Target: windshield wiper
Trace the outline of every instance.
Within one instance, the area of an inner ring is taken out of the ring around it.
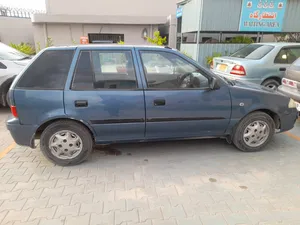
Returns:
[[[30,59],[32,58],[30,56],[27,56],[23,57],[17,60],[21,60]]]

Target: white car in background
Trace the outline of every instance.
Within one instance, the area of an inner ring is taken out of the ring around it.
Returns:
[[[30,61],[31,57],[25,54],[20,52],[15,49],[8,46],[0,42],[0,105],[5,106],[9,105],[8,104],[6,100],[6,96],[11,84],[16,76]]]

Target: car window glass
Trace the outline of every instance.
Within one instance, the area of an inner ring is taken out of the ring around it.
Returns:
[[[102,51],[82,52],[79,58],[75,72],[72,87],[72,89],[133,89],[137,88],[137,82],[133,62],[132,55],[130,51],[106,51]]]
[[[171,53],[155,51],[142,51],[141,54],[144,70],[147,82],[148,88],[163,89],[174,89],[197,88],[206,88],[209,86],[208,82],[208,78],[201,74],[198,68],[193,65],[175,54]]]
[[[29,57],[29,56],[25,54],[20,52],[13,48],[2,43],[0,43],[0,59],[5,60],[17,60],[28,59]]]
[[[295,66],[299,67],[300,65],[300,56],[293,64],[293,66]]]
[[[250,44],[250,45],[247,46],[237,51],[230,56],[232,57],[241,58],[252,59],[257,60],[262,58],[268,54],[274,47],[269,45]]]
[[[288,58],[287,49],[281,49],[275,58],[274,63],[281,64],[287,64],[288,62]]]
[[[288,63],[291,64],[300,57],[300,48],[288,48],[287,51]]]
[[[47,50],[41,54],[29,67],[24,73],[18,82],[17,87],[21,88],[42,89],[64,89],[65,84],[74,53],[74,50]]]

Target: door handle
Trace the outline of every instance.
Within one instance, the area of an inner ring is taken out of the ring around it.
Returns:
[[[88,101],[84,100],[76,100],[75,103],[75,107],[87,107],[88,105]]]
[[[165,99],[155,99],[154,102],[154,106],[162,106],[166,104]]]
[[[279,68],[279,71],[286,71],[286,68]]]

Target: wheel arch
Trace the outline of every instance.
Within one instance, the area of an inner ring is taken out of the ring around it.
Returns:
[[[278,81],[280,85],[281,83],[282,78],[275,76],[271,76],[266,78],[261,82],[261,85],[268,80],[272,80],[272,79],[277,81],[277,83]]]
[[[13,81],[16,76],[12,76],[14,77],[11,77],[1,84],[0,89],[0,104],[4,105],[2,106],[7,106],[6,103],[6,96],[7,92],[9,89]]]
[[[85,126],[90,133],[93,140],[95,141],[96,134],[92,127],[86,122],[82,120],[78,120],[73,118],[69,118],[65,117],[67,118],[54,118],[43,122],[37,129],[34,136],[35,139],[39,138],[43,131],[51,124],[58,121],[71,121],[82,125]]]

